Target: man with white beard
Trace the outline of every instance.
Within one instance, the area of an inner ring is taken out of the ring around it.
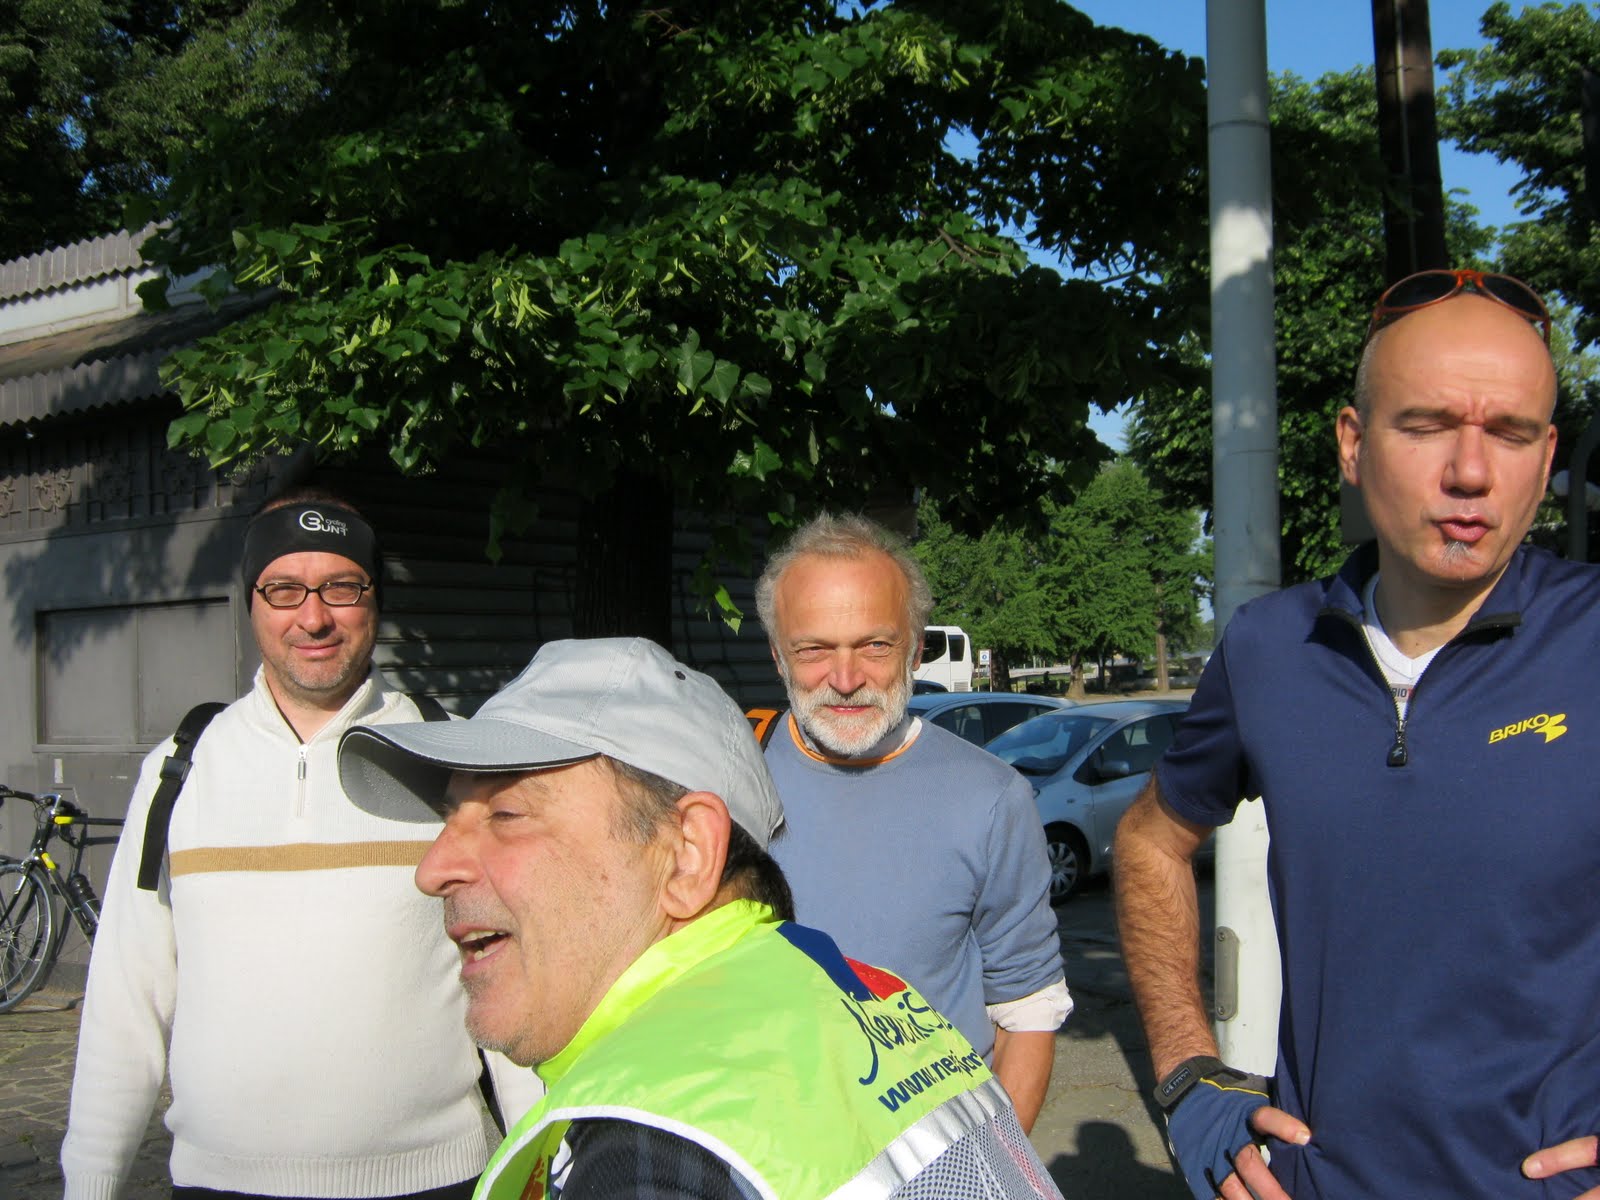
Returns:
[[[953,734],[907,715],[907,704],[932,597],[918,565],[894,535],[862,517],[822,515],[802,527],[770,561],[758,584],[756,605],[792,709],[772,734],[766,758],[786,811],[786,825],[770,848],[791,883],[798,919],[831,933],[847,956],[902,972],[983,1054],[1010,1095],[1024,1129],[1030,1129],[1045,1099],[1053,1063],[1054,1034],[1071,1011],[1055,918],[1048,900],[1049,871],[1045,841],[1029,785],[1015,770]]]

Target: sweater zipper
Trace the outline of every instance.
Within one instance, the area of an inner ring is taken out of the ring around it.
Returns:
[[[302,743],[299,748],[297,767],[297,780],[296,799],[293,816],[299,818],[304,816],[306,807],[307,746]]]

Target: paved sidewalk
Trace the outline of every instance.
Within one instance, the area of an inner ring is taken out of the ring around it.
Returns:
[[[0,1200],[59,1200],[62,1189],[58,1161],[75,1058],[81,992],[52,986],[28,999],[20,1009],[0,1016]],[[123,1200],[166,1200],[170,1195],[166,1164],[171,1143],[160,1120],[168,1099],[164,1090],[157,1114],[153,1115]]]
[[[1052,1088],[1032,1138],[1067,1200],[1184,1200],[1188,1191],[1172,1174],[1149,1093],[1153,1079],[1114,935],[1109,888],[1097,881],[1061,911],[1061,930],[1069,980],[1078,1007],[1058,1039]],[[31,998],[21,1011],[0,1015],[0,1200],[59,1200],[61,1189],[58,1159],[72,1075],[81,996],[56,989]],[[165,1096],[149,1126],[124,1200],[168,1200],[166,1167],[171,1142],[159,1118],[165,1107]],[[1203,906],[1209,911],[1210,880],[1202,879]]]
[[[1104,880],[1095,880],[1058,913],[1068,982],[1077,1007],[1059,1036],[1049,1096],[1032,1133],[1033,1142],[1067,1200],[1188,1200],[1189,1190],[1172,1171],[1159,1114],[1150,1095],[1155,1082],[1115,934],[1110,888]],[[1203,945],[1209,947],[1213,888],[1208,871],[1200,880]]]

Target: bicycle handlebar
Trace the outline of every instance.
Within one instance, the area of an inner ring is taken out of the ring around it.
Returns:
[[[41,824],[48,822],[59,827],[59,831],[64,837],[71,826],[84,826],[121,827],[125,822],[116,818],[99,818],[91,816],[77,804],[67,799],[60,793],[30,793],[0,783],[0,805],[6,799],[23,799],[34,805],[37,810],[36,817]]]

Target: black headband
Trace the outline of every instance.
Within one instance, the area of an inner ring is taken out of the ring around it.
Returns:
[[[380,580],[380,551],[374,530],[360,515],[334,503],[288,505],[259,514],[251,520],[245,533],[242,572],[248,600],[265,569],[280,556],[302,552],[325,552],[343,556],[362,568],[375,585]]]

